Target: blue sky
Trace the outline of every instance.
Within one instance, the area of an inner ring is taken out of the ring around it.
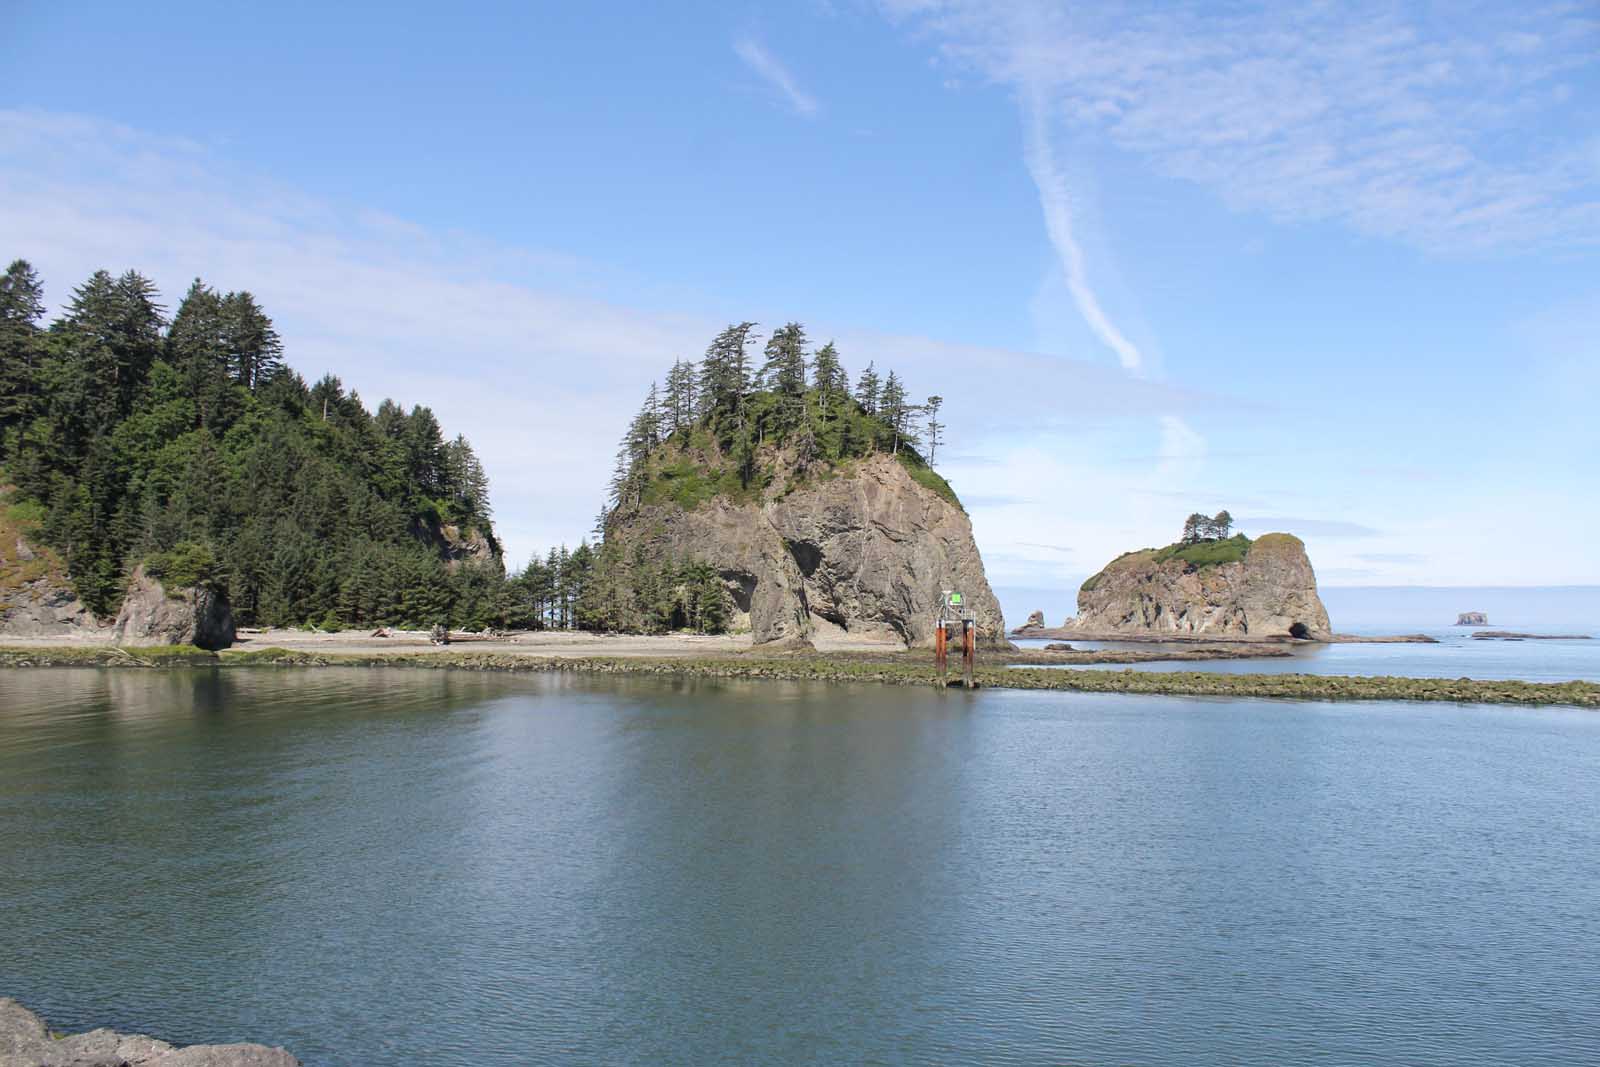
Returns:
[[[1600,13],[1593,4],[984,4],[893,2],[777,5],[481,5],[468,12],[404,5],[0,5],[0,255],[33,259],[58,302],[96,267],[143,269],[175,300],[192,277],[256,292],[279,323],[292,364],[310,376],[331,369],[367,397],[429,403],[483,452],[512,561],[590,528],[618,435],[649,382],[728,320],[804,321],[818,339],[837,338],[848,368],[896,366],[918,394],[943,394],[953,438],[940,465],[967,502],[995,584],[1069,591],[1117,551],[1172,540],[1187,512],[1228,507],[1250,532],[1283,527],[1304,537],[1324,585],[1600,584],[1594,463],[1600,442]]]

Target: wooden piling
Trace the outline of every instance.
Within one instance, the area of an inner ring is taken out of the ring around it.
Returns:
[[[965,687],[970,689],[975,687],[974,673],[975,665],[975,620],[968,619],[963,621],[963,683]]]

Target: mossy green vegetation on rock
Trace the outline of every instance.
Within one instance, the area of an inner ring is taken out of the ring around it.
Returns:
[[[933,492],[952,505],[965,511],[953,489],[939,473],[910,451],[900,454],[900,461],[906,468],[914,481]]]
[[[37,502],[18,500],[15,487],[0,485],[0,611],[30,583],[53,577],[64,584],[66,580],[64,567],[56,553],[41,545],[35,547],[39,529],[44,517],[44,509]]]
[[[1160,563],[1172,559],[1180,560],[1198,567],[1204,567],[1241,562],[1248,556],[1252,543],[1250,539],[1241,533],[1226,539],[1191,543],[1179,542],[1154,551],[1154,561]]]
[[[1238,534],[1226,539],[1194,542],[1176,542],[1161,548],[1150,548],[1123,553],[1112,564],[1118,564],[1135,559],[1146,559],[1157,564],[1178,560],[1198,568],[1241,562],[1248,556],[1253,542],[1246,535]],[[1093,591],[1106,574],[1103,569],[1085,581],[1080,588],[1085,591]]]

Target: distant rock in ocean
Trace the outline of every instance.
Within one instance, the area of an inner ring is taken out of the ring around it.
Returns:
[[[1486,614],[1482,612],[1464,612],[1459,614],[1454,626],[1483,626],[1488,625],[1488,620]]]
[[[1041,631],[1046,628],[1044,612],[1040,610],[1036,610],[1029,615],[1026,622],[1013,631],[1013,635],[1025,637],[1033,631]]]

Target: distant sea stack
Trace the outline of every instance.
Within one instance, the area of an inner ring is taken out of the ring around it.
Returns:
[[[713,342],[702,365],[676,365],[628,430],[604,523],[604,537],[581,609],[593,628],[652,632],[683,629],[748,631],[757,645],[811,646],[817,637],[840,632],[914,646],[931,646],[943,590],[959,591],[976,619],[980,643],[995,645],[1005,642],[1002,610],[988,583],[970,522],[955,493],[925,457],[938,443],[938,398],[912,406],[893,372],[881,381],[870,365],[855,390],[850,390],[831,343],[810,354],[798,323],[779,328],[767,342],[763,372],[753,375],[744,368],[750,323],[731,327]]]
[[[1459,626],[1484,626],[1488,625],[1488,620],[1485,612],[1468,612],[1460,613],[1454,625]]]
[[[1184,639],[1272,640],[1293,639],[1325,641],[1333,638],[1327,612],[1318,595],[1314,572],[1301,540],[1287,533],[1270,533],[1253,540],[1242,535],[1186,542],[1123,554],[1083,584],[1078,594],[1078,615],[1062,628],[1061,635],[1087,639],[1094,636]]]

